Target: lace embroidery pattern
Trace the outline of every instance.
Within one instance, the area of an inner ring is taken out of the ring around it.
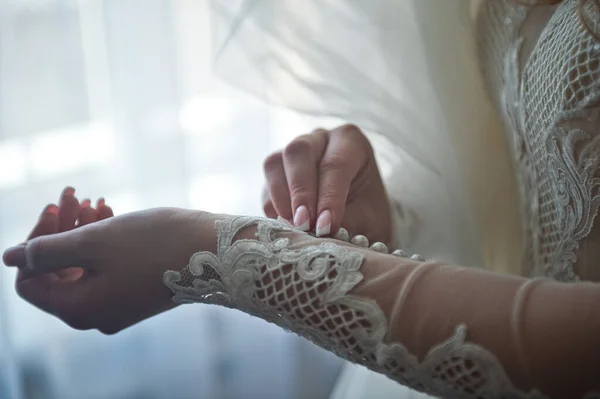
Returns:
[[[207,252],[199,252],[192,257],[188,266],[182,272],[170,271],[164,274],[164,282],[174,293],[174,301],[178,303],[204,302],[235,308],[264,319],[303,336],[313,342],[345,359],[362,364],[403,384],[423,392],[448,398],[543,398],[538,392],[523,394],[514,388],[495,356],[479,346],[466,341],[467,327],[460,324],[451,338],[430,350],[424,360],[420,361],[400,343],[386,343],[389,328],[387,317],[375,301],[353,295],[349,292],[364,278],[360,270],[365,256],[350,246],[329,242],[311,245],[304,234],[276,221],[245,217],[217,221],[218,244],[217,255]],[[235,240],[240,231],[252,226],[257,226],[256,240]],[[301,245],[293,243],[294,237],[302,236]]]
[[[597,104],[600,96],[600,45],[582,21],[581,10],[586,10],[585,17],[592,22],[594,9],[584,0],[566,0],[556,9],[520,73],[520,51],[524,38],[520,33],[529,11],[526,7],[515,4],[513,0],[489,1],[482,23],[498,26],[497,15],[506,15],[502,29],[487,31],[484,45],[489,46],[492,36],[500,35],[505,41],[503,48],[485,48],[484,60],[491,68],[502,69],[503,82],[491,80],[492,71],[488,71],[487,80],[496,93],[513,145],[513,153],[519,175],[519,184],[524,206],[523,215],[529,240],[527,261],[531,266],[524,274],[549,276],[561,281],[577,281],[573,266],[577,259],[579,242],[590,234],[600,202],[598,197],[599,141],[596,134],[579,127],[580,122],[585,121],[590,107]],[[504,57],[500,64],[499,55]]]

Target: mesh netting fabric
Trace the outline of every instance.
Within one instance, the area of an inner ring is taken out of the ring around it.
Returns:
[[[572,281],[592,276],[580,274],[575,266],[579,257],[589,259],[589,255],[581,251],[580,242],[587,239],[593,228],[593,221],[600,205],[598,177],[600,143],[597,136],[597,112],[594,108],[600,97],[600,44],[593,33],[582,21],[582,9],[588,22],[599,16],[596,5],[584,0],[567,0],[547,11],[548,19],[544,31],[539,30],[538,10],[516,5],[513,0],[489,1],[484,9],[480,24],[482,57],[489,86],[499,108],[503,110],[505,123],[517,168],[523,207],[522,213],[528,240],[528,255],[525,261],[524,274],[549,276],[559,280]]]
[[[512,374],[528,380],[527,352],[521,343],[530,340],[529,332],[522,326],[529,300],[546,282],[506,276],[495,276],[491,282],[487,273],[430,261],[421,261],[389,255],[341,242],[313,238],[285,224],[266,219],[239,217],[217,221],[218,253],[200,252],[192,257],[188,266],[181,272],[170,271],[165,274],[165,283],[174,293],[174,301],[180,303],[198,302],[221,305],[241,310],[296,333],[343,358],[365,366],[413,389],[447,398],[545,398],[539,391],[524,392],[516,389],[504,368],[503,362],[510,366]],[[501,306],[483,302],[471,303],[478,292],[495,299]],[[256,225],[256,239],[239,239],[239,232]],[[508,326],[507,333],[499,334],[495,326]],[[485,338],[467,339],[467,325],[472,336]],[[489,349],[479,343],[490,342]]]

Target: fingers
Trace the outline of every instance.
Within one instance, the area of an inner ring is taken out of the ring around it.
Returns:
[[[287,220],[292,220],[293,214],[291,206],[291,200],[284,168],[283,160],[283,156],[281,152],[277,152],[267,157],[264,162],[263,167],[267,183],[268,192],[275,210],[278,215]]]
[[[40,216],[36,224],[27,238],[27,240],[40,236],[45,235],[57,233],[59,230],[59,225],[58,208],[55,204],[50,204],[45,207]]]
[[[60,206],[52,204],[47,205],[42,212],[38,221],[27,238],[27,242],[8,249],[3,254],[3,262],[8,266],[27,267],[25,275],[30,275],[35,267],[37,273],[61,270],[76,264],[76,255],[82,252],[78,250],[71,258],[72,262],[65,262],[61,264],[60,258],[48,258],[49,266],[45,265],[47,259],[43,258],[39,271],[37,264],[34,260],[41,256],[46,257],[44,253],[38,254],[40,246],[48,245],[51,253],[55,248],[58,252],[63,242],[68,243],[67,239],[62,236],[54,236],[48,240],[33,240],[40,237],[57,234],[62,230],[66,232],[74,229],[76,221],[78,228],[113,216],[113,212],[103,199],[98,200],[98,210],[91,207],[91,201],[86,199],[80,205],[74,196],[74,188],[68,187],[61,193]],[[59,276],[66,276],[68,280],[77,280],[83,272],[80,268],[69,268],[69,270],[62,270]],[[74,236],[71,242],[79,240],[79,236]],[[53,246],[55,241],[57,246]]]
[[[372,151],[367,139],[356,126],[346,125],[330,132],[320,129],[309,135],[300,136],[287,146],[284,151],[273,154],[265,161],[264,168],[267,181],[268,194],[263,195],[263,207],[267,215],[276,214],[287,220],[293,220],[294,226],[305,231],[310,229],[316,218],[315,231],[317,236],[326,236],[339,229],[352,183],[357,176],[367,164]]]
[[[114,216],[114,214],[112,208],[106,205],[104,198],[100,198],[97,202],[96,211],[97,215],[97,219],[98,221],[106,219]]]
[[[90,266],[86,259],[92,251],[91,248],[95,242],[90,236],[91,232],[89,228],[84,231],[78,229],[55,234],[38,237],[28,241],[27,244],[22,244],[6,250],[3,256],[3,260],[7,266],[16,266],[23,269],[27,273],[33,275],[54,272],[75,265],[85,268],[89,268]]]
[[[89,235],[89,229],[84,232],[72,229],[77,221],[77,227],[91,224],[98,220],[114,216],[112,210],[103,200],[99,201],[98,210],[91,208],[91,200],[84,200],[80,206],[75,198],[73,188],[66,188],[60,199],[60,208],[53,204],[46,206],[28,239],[29,242],[7,250],[3,257],[5,263],[10,266],[19,266],[16,288],[19,295],[35,306],[58,316],[74,328],[86,329],[85,318],[78,317],[77,305],[85,301],[89,301],[91,286],[86,282],[89,276],[82,267],[69,267],[73,265],[89,266],[85,261],[85,254],[89,252],[90,246],[85,243],[93,242],[83,236]],[[60,229],[66,230],[59,234]]]
[[[318,171],[317,167],[320,159],[327,145],[327,131],[323,130],[318,130],[312,134],[298,137],[287,146],[283,153],[283,167],[288,187],[293,215],[293,223],[295,227],[303,231],[308,231],[311,226],[311,221],[315,221],[317,210],[318,180]]]
[[[104,198],[99,198],[97,201],[95,210],[91,205],[91,201],[87,199],[83,201],[80,206],[80,210],[77,227],[80,227],[92,223],[106,219],[114,216],[112,208],[107,205]]]
[[[59,200],[59,207],[58,211],[59,221],[59,231],[63,232],[71,230],[75,228],[75,224],[79,216],[80,208],[79,201],[74,197],[75,189],[71,187],[66,187],[62,193]]]
[[[91,205],[91,201],[87,199],[81,202],[77,226],[79,227],[102,220],[115,216],[111,207],[107,206],[104,198],[99,198],[96,204],[95,210]]]
[[[265,186],[263,189],[262,194],[262,198],[263,210],[265,214],[268,218],[275,219],[278,217],[277,213],[273,205],[273,203],[270,197],[269,192],[267,187]]]
[[[67,187],[61,196],[61,204],[63,208],[61,212],[56,204],[50,204],[46,206],[40,215],[39,219],[27,238],[27,240],[40,236],[58,233],[58,232],[72,229],[77,221],[77,226],[81,226],[114,216],[111,208],[105,205],[104,199],[98,200],[98,209],[92,209],[90,199],[83,200],[79,207],[79,212],[74,222],[73,218],[74,212],[77,207],[72,200],[74,197],[67,192]],[[59,218],[59,210],[62,214]]]
[[[58,206],[51,204],[45,207],[36,225],[27,239],[28,240],[45,235],[55,234],[59,232],[59,227]],[[51,275],[56,279],[57,276],[62,281],[76,281],[84,274],[83,270],[79,268],[70,268],[58,271],[56,275]],[[88,205],[86,213],[84,210],[86,202],[84,200],[80,213],[78,225],[82,225],[82,219],[85,224],[95,221],[95,211],[91,211],[93,218],[89,216],[90,210]],[[18,276],[18,278],[22,279],[29,276],[20,269]],[[48,279],[52,278],[46,276],[43,280],[49,283]],[[33,283],[28,283],[27,287],[34,286],[36,285]]]
[[[5,263],[10,266],[24,267],[30,273],[34,274],[56,272],[66,281],[77,281],[83,274],[85,268],[90,266],[84,260],[89,247],[94,243],[94,239],[89,239],[90,229],[83,232],[75,230],[71,227],[72,219],[71,213],[74,209],[78,209],[77,228],[114,216],[111,208],[107,206],[103,197],[97,201],[97,209],[92,208],[90,199],[84,200],[81,205],[73,206],[71,199],[75,197],[67,189],[61,199],[65,210],[63,214],[64,219],[59,218],[58,223],[64,222],[63,226],[69,226],[68,230],[55,234],[28,241],[27,245],[21,245],[5,251]],[[70,267],[76,265],[81,267]]]
[[[85,315],[90,307],[90,303],[98,299],[99,295],[95,294],[97,283],[94,281],[83,283],[80,279],[74,280],[67,280],[59,277],[53,273],[44,274],[32,276],[27,276],[23,270],[20,270],[17,278],[16,289],[18,294],[27,301],[37,307],[60,318],[73,328],[78,329],[89,329],[93,326],[86,319]]]
[[[328,144],[319,166],[318,211],[318,217],[316,225],[316,236],[325,236],[337,231],[340,227],[352,182],[366,164],[369,158],[370,150],[370,145],[359,129],[351,125],[347,125],[330,132]]]
[[[283,152],[274,153],[265,160],[264,169],[268,190],[263,196],[263,207],[267,216],[274,218],[278,215],[287,220],[292,221],[297,228],[305,231],[310,229],[312,222],[316,219],[318,186],[318,172],[317,165],[327,145],[327,131],[320,129],[309,135],[300,136],[287,146]]]
[[[97,221],[97,213],[95,209],[91,207],[91,202],[89,199],[85,199],[85,200],[81,202],[80,208],[77,225],[78,227],[87,225],[88,224],[93,223]]]
[[[19,270],[16,282],[16,290],[19,296],[35,306],[50,313],[54,313],[54,308],[52,305],[52,299],[49,295],[53,284],[55,284],[59,281],[59,277],[54,274],[45,274],[37,276],[30,276],[24,270]]]

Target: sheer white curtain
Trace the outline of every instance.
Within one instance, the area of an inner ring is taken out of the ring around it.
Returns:
[[[47,202],[54,201],[64,185],[75,185],[79,198],[105,196],[117,213],[157,206],[179,206],[236,214],[260,214],[261,162],[266,155],[319,122],[267,107],[256,100],[218,84],[212,75],[213,37],[207,0],[0,0],[0,248],[22,241]],[[236,312],[201,306],[181,307],[110,338],[94,332],[76,332],[19,299],[13,290],[14,272],[3,267],[0,272],[0,398],[78,399],[245,398],[325,398],[340,363],[330,355],[268,324]]]

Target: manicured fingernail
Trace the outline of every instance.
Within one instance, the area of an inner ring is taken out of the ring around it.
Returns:
[[[91,206],[91,201],[90,199],[87,199],[83,200],[81,204],[81,208],[86,208]]]
[[[44,210],[44,214],[48,213],[52,215],[58,215],[58,208],[56,205],[52,204],[51,204],[47,206],[45,212]]]
[[[57,215],[58,215],[58,208],[57,206],[53,204],[48,204],[44,209],[40,217],[42,217],[48,214]]]
[[[310,227],[310,217],[308,209],[306,206],[302,205],[302,206],[298,207],[295,213],[293,222],[296,228],[301,231],[308,231]]]
[[[98,208],[105,205],[105,199],[103,198],[99,198],[97,202],[97,208]]]
[[[75,193],[75,189],[72,187],[66,187],[64,191],[64,195],[71,196],[73,196]]]
[[[327,235],[329,235],[331,231],[332,215],[329,210],[324,210],[319,216],[317,220],[316,229],[316,236],[321,237]]]

